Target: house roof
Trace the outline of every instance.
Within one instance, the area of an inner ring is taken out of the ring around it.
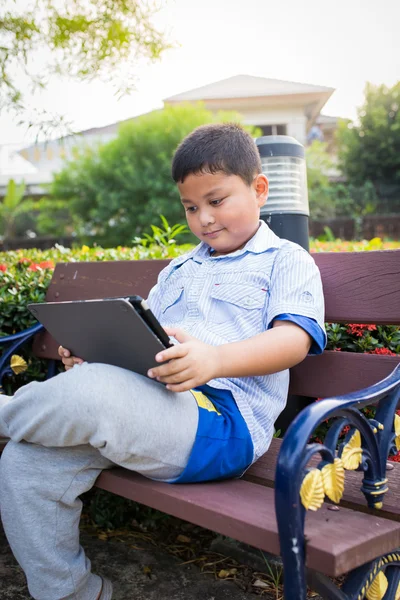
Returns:
[[[251,97],[276,96],[302,94],[329,93],[333,92],[334,88],[267,78],[248,75],[237,75],[166,98],[163,102],[178,102],[213,99]]]
[[[325,115],[321,114],[317,116],[316,123],[320,124],[336,126],[338,121],[341,117]]]

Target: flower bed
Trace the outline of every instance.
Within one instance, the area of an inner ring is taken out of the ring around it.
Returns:
[[[339,239],[332,241],[328,241],[310,240],[310,252],[354,252],[378,250],[387,250],[400,248],[400,241],[386,241],[377,237],[370,240],[354,241],[344,241]]]

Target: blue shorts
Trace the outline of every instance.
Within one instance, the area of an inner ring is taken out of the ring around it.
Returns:
[[[198,482],[240,477],[253,460],[254,449],[250,434],[243,418],[230,391],[213,388],[206,385],[191,390],[198,404],[199,418],[196,437],[188,463],[186,467],[179,477],[169,482],[176,483]]]

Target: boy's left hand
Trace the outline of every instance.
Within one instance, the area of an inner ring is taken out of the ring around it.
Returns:
[[[169,361],[168,363],[148,370],[148,376],[166,384],[167,389],[176,392],[180,392],[187,391],[198,386],[206,383],[217,376],[219,368],[219,353],[218,348],[204,343],[186,333],[184,330],[177,328],[165,327],[165,330],[169,336],[173,336],[180,343],[157,354],[155,358],[159,362]]]

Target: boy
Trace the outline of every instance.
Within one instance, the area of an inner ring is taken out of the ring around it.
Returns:
[[[157,285],[151,290],[148,303],[166,331],[180,343],[158,354],[147,378],[109,365],[85,363],[61,347],[59,351],[67,372],[42,383],[33,382],[17,391],[13,398],[1,397],[0,434],[11,438],[1,460],[1,509],[5,531],[16,558],[25,571],[31,596],[39,600],[108,600],[113,596],[110,582],[91,573],[90,564],[79,544],[78,524],[81,506],[78,496],[92,487],[101,470],[117,464],[155,479],[171,482],[200,481],[240,476],[248,466],[268,449],[275,420],[285,405],[288,387],[288,368],[303,360],[308,352],[320,353],[325,345],[323,296],[319,273],[312,258],[298,246],[276,237],[259,219],[260,208],[267,199],[268,187],[254,142],[240,127],[231,124],[202,126],[191,133],[177,149],[171,168],[191,230],[201,242],[193,251],[172,261],[160,274]]]

